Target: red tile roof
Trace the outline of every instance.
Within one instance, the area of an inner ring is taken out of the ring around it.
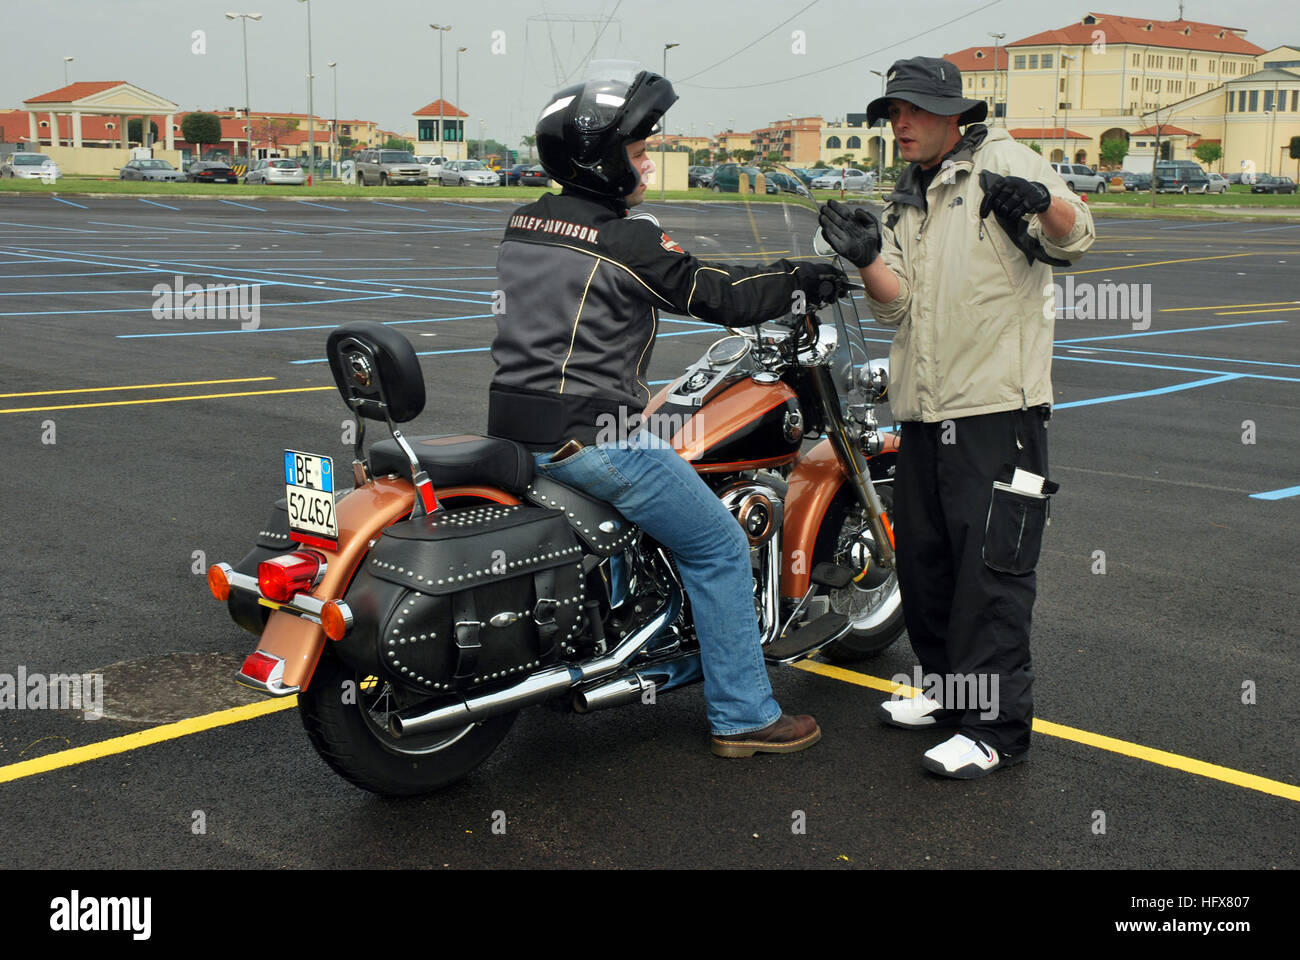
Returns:
[[[437,100],[414,112],[413,116],[431,116],[468,117],[469,115],[443,99]]]
[[[1247,41],[1233,32],[1236,28],[1185,20],[1166,21],[1098,14],[1089,14],[1097,20],[1093,23],[1077,22],[1061,29],[1045,31],[1010,43],[1008,47],[1060,44],[1067,45],[1091,45],[1094,41],[1093,32],[1102,30],[1107,44],[1134,44],[1252,56],[1264,53],[1265,49]],[[1150,23],[1152,30],[1145,29]]]
[[[1170,124],[1161,124],[1159,127],[1159,136],[1199,136],[1199,134]],[[1130,135],[1135,136],[1150,136],[1157,135],[1157,130],[1156,125],[1152,125]]]
[[[973,46],[943,56],[944,60],[951,62],[964,72],[994,70],[994,46]],[[997,67],[1000,71],[1006,71],[1008,64],[1008,57],[1005,47],[1001,47],[996,51]]]
[[[125,85],[128,81],[102,81],[100,82],[77,82],[66,86],[37,96],[24,101],[24,103],[33,103],[54,102],[58,103],[74,101],[110,88]]]
[[[1015,128],[1008,131],[1015,140],[1060,140],[1064,135],[1067,139],[1084,140],[1090,140],[1091,136],[1059,127],[1051,128]]]

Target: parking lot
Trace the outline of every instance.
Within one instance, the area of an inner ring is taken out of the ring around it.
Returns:
[[[496,246],[512,202],[163,199],[10,197],[0,204],[0,315],[4,337],[0,435],[8,461],[2,519],[0,673],[105,673],[106,717],[89,721],[76,711],[0,710],[0,793],[8,832],[49,840],[10,851],[14,867],[798,867],[1293,868],[1300,866],[1300,718],[1296,530],[1300,528],[1300,224],[1100,219],[1094,251],[1056,278],[1071,307],[1057,321],[1050,467],[1061,486],[1043,548],[1034,628],[1037,734],[1030,762],[974,784],[943,781],[922,772],[919,754],[939,740],[882,727],[873,717],[892,677],[914,666],[906,640],[850,671],[815,662],[772,672],[783,705],[818,715],[825,739],[807,753],[730,764],[709,755],[699,688],[664,697],[653,707],[577,716],[529,709],[494,756],[461,784],[424,800],[384,802],[339,780],[314,754],[289,703],[265,703],[230,680],[253,641],[206,592],[205,563],[239,559],[283,488],[278,462],[286,446],[347,458],[346,413],[323,359],[327,331],[351,319],[379,320],[406,333],[421,356],[430,401],[408,434],[481,432],[485,426]],[[677,242],[700,257],[754,261],[795,255],[781,205],[645,204]],[[158,314],[157,285],[176,286],[186,284],[258,284],[259,323]],[[718,327],[669,316],[653,356],[652,380],[670,381],[719,334]],[[1124,285],[1132,299],[1125,317],[1097,317],[1080,292],[1094,283]],[[868,337],[886,353],[890,330],[867,324]],[[498,810],[510,825],[504,834],[489,829]]]

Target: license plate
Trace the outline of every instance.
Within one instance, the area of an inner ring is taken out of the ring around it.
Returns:
[[[337,545],[338,534],[333,466],[331,458],[287,450],[284,455],[284,471],[290,533],[296,541],[308,543],[320,540]]]

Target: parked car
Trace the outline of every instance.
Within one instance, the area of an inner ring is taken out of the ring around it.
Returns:
[[[702,182],[705,176],[712,173],[714,169],[713,167],[704,165],[692,165],[688,167],[688,187],[702,187],[708,185]]]
[[[7,156],[0,168],[0,176],[24,179],[44,179],[52,177],[57,180],[61,175],[57,163],[44,154],[18,152]]]
[[[1208,193],[1210,180],[1198,163],[1190,161],[1159,161],[1156,165],[1156,192],[1167,193]]]
[[[1273,176],[1268,174],[1257,174],[1255,181],[1251,186],[1251,194],[1295,194],[1297,189],[1296,182],[1290,178],[1286,177]]]
[[[1151,190],[1151,177],[1149,173],[1137,171],[1121,170],[1116,174],[1123,182],[1123,189],[1130,192]]]
[[[234,169],[222,161],[197,161],[189,165],[186,174],[186,179],[191,182],[200,183],[211,183],[215,182],[238,183],[239,179],[238,175]]]
[[[415,159],[417,163],[424,167],[429,180],[432,181],[437,179],[441,172],[442,166],[448,161],[448,157],[424,155],[417,155]]]
[[[296,160],[284,158],[256,159],[243,178],[245,184],[257,183],[266,184],[302,185],[306,184],[306,171]]]
[[[867,192],[875,188],[875,175],[855,168],[849,168],[845,170],[833,169],[818,176],[811,181],[811,186],[816,189],[841,189],[841,180],[843,183],[843,190],[850,191]]]
[[[357,181],[360,186],[411,184],[426,186],[429,182],[429,176],[424,166],[418,163],[414,155],[407,151],[387,149],[369,149],[361,152],[356,158],[356,171]]]
[[[1209,173],[1208,178],[1210,182],[1208,192],[1212,193],[1227,194],[1230,184],[1228,179],[1222,175],[1217,173]]]
[[[444,186],[495,186],[500,183],[501,175],[495,172],[479,160],[455,160],[444,164],[438,181]]]
[[[178,182],[183,182],[185,178],[184,174],[165,160],[143,158],[130,161],[120,169],[119,179],[125,181]]]
[[[544,167],[538,163],[527,167],[520,173],[519,182],[522,185],[545,187],[551,186],[551,180]]]
[[[791,193],[809,200],[813,199],[810,189],[799,181],[797,177],[791,174],[780,172],[769,172],[764,175],[769,188],[767,192],[784,192]]]
[[[1082,164],[1058,163],[1051,163],[1052,167],[1062,178],[1069,187],[1077,193],[1088,192],[1105,193],[1106,189],[1107,177]]]
[[[746,192],[754,193],[758,177],[763,175],[757,167],[743,166],[737,163],[723,163],[716,168],[709,188],[714,192],[740,192],[741,175],[748,177]]]
[[[1242,183],[1242,173],[1238,172],[1226,175],[1226,179],[1230,185],[1238,185]]]
[[[819,176],[826,172],[826,168],[790,168],[792,173],[807,187],[811,187],[811,182]]]

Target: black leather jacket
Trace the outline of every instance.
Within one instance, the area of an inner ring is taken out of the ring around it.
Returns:
[[[808,273],[786,259],[764,266],[736,266],[700,261],[683,251],[653,219],[627,216],[625,207],[572,194],[549,194],[513,213],[499,249],[498,276],[504,298],[491,353],[497,369],[490,388],[488,434],[520,441],[534,449],[554,449],[570,438],[590,445],[611,415],[619,425],[642,411],[652,396],[645,379],[661,309],[724,325],[741,326],[764,322],[792,312],[793,296]]]

